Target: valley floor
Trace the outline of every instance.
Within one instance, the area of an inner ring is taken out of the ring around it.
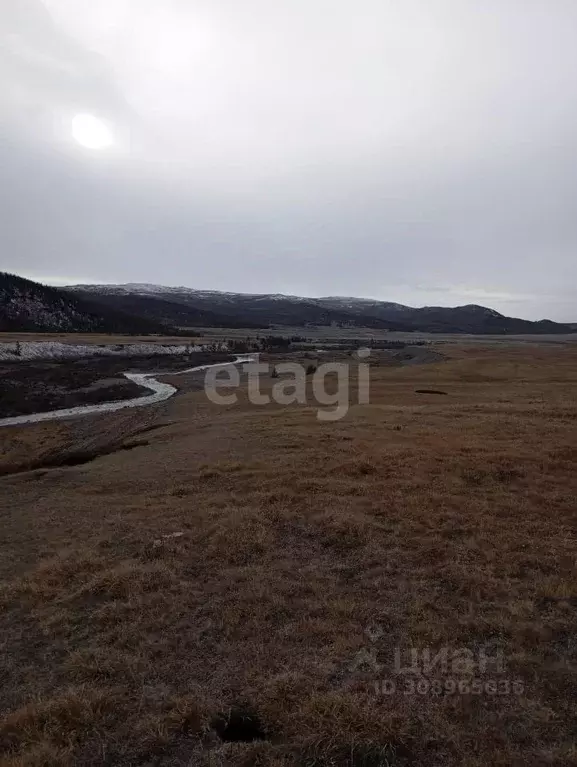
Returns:
[[[395,766],[576,765],[577,619],[576,541],[577,505],[577,349],[569,345],[476,346],[443,348],[449,359],[432,365],[372,368],[371,405],[353,405],[343,421],[319,422],[315,406],[252,406],[242,392],[236,405],[216,406],[206,400],[198,375],[185,380],[178,397],[142,410],[0,431],[0,522],[4,543],[0,556],[0,708],[0,763],[8,767],[50,765],[204,765]],[[450,665],[427,668],[427,657],[445,655]],[[416,390],[444,391],[444,397]]]
[[[143,355],[126,357],[87,357],[69,360],[52,360],[48,359],[0,361],[0,418],[24,415],[135,398],[149,393],[148,389],[129,380],[123,375],[126,371],[149,373],[148,372],[186,369],[193,366],[233,360],[233,356],[225,352],[200,352],[182,354]]]

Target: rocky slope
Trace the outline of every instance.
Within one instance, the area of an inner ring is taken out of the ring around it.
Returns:
[[[83,294],[76,294],[43,285],[33,281],[4,272],[0,272],[0,331],[47,332],[89,332],[142,334],[166,332],[167,328],[142,316],[132,316],[116,308],[112,309]]]

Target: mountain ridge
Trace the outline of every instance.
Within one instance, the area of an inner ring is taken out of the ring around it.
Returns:
[[[418,307],[366,298],[330,296],[316,298],[281,294],[252,294],[210,290],[199,290],[183,286],[165,286],[146,283],[126,283],[115,285],[83,285],[67,286],[66,290],[76,293],[83,292],[110,303],[112,295],[118,308],[124,304],[120,297],[147,299],[152,312],[154,301],[165,301],[173,305],[185,305],[196,311],[217,314],[221,320],[248,323],[247,327],[276,325],[297,326],[337,324],[388,330],[480,334],[558,334],[576,332],[569,323],[557,323],[547,319],[536,321],[508,317],[490,308],[475,304],[452,307],[432,306]],[[178,311],[173,308],[169,314],[174,317]]]
[[[390,318],[380,318],[364,314],[360,315],[344,311],[340,307],[324,305],[314,299],[286,296],[279,294],[246,294],[215,291],[197,291],[191,288],[158,286],[139,283],[129,283],[122,285],[90,285],[68,286],[64,289],[74,293],[86,293],[102,302],[120,308],[127,305],[134,311],[134,301],[138,298],[142,310],[153,314],[155,319],[179,325],[178,317],[182,314],[182,306],[188,307],[189,311],[202,312],[218,316],[219,320],[216,326],[266,328],[271,325],[290,326],[323,325],[338,325],[366,327],[384,330],[409,331],[407,326]],[[173,310],[167,314],[170,304]]]

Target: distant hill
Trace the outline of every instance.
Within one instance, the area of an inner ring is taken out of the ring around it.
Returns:
[[[446,333],[495,334],[553,334],[574,332],[570,325],[543,320],[537,322],[508,317],[492,309],[474,304],[455,307],[427,307],[417,308],[397,304],[364,299],[330,297],[318,299],[323,305],[346,308],[347,311],[360,315],[368,313],[384,319],[393,319],[406,325],[415,330]]]
[[[324,326],[336,325],[405,331],[409,329],[406,325],[393,319],[385,319],[367,314],[362,316],[343,310],[338,307],[324,306],[316,300],[291,296],[227,293],[216,291],[199,291],[184,287],[175,288],[142,284],[121,285],[86,285],[70,286],[66,289],[127,311],[141,313],[145,316],[155,316],[180,327],[200,325],[222,327],[252,327],[267,328],[272,325],[293,326],[319,325]]]
[[[575,326],[544,320],[536,322],[508,317],[489,308],[477,305],[468,305],[456,307],[410,307],[401,304],[354,297],[335,297],[309,298],[277,294],[248,294],[197,290],[185,287],[173,287],[136,283],[120,285],[79,285],[66,288],[75,294],[85,296],[114,308],[177,326],[250,327],[327,325],[422,332],[486,334],[563,334],[575,332]]]
[[[131,316],[122,311],[106,307],[87,296],[74,294],[38,283],[6,272],[0,272],[0,331],[25,332],[91,332],[135,334],[166,333],[167,329],[157,322],[153,322],[141,316]]]

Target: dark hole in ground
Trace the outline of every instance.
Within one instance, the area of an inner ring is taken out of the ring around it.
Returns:
[[[414,393],[425,394],[446,395],[448,395],[448,393],[444,391],[439,390],[427,389],[419,389],[414,391],[416,392]]]
[[[259,717],[252,711],[240,709],[232,709],[226,714],[219,714],[212,721],[211,725],[223,742],[250,742],[266,739],[266,734],[263,728]]]

